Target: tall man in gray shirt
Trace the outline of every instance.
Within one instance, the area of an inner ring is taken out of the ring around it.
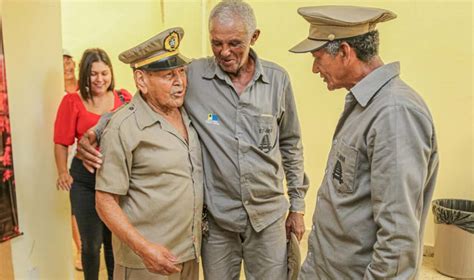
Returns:
[[[342,87],[348,90],[344,110],[335,131],[324,178],[318,193],[316,209],[314,214],[312,231],[309,236],[308,254],[301,271],[300,279],[415,279],[421,262],[424,226],[434,188],[438,167],[438,156],[434,125],[429,110],[419,95],[400,79],[399,62],[385,65],[378,55],[378,31],[374,30],[376,24],[397,17],[392,12],[380,9],[342,6],[301,7],[298,11],[311,25],[309,37],[290,50],[297,53],[311,52],[314,58],[313,72],[320,75],[331,91]]]
[[[188,70],[188,88],[185,106],[202,141],[205,178],[205,201],[209,215],[209,233],[203,240],[202,255],[206,279],[238,279],[242,258],[245,263],[246,279],[286,279],[286,236],[289,231],[295,232],[300,240],[304,231],[303,213],[305,195],[308,185],[303,166],[303,154],[299,123],[289,77],[285,70],[276,64],[260,59],[250,47],[258,38],[260,31],[256,29],[256,22],[251,6],[240,1],[222,1],[211,12],[209,22],[211,45],[214,56],[193,61]],[[284,196],[283,179],[286,174],[290,206]],[[285,231],[285,216],[289,209],[290,213],[287,218]]]
[[[287,265],[286,238],[292,231],[300,240],[304,232],[304,198],[309,184],[304,172],[300,128],[291,86],[288,75],[284,69],[273,63],[260,59],[251,47],[258,39],[260,32],[256,27],[256,22],[252,7],[239,0],[223,0],[211,11],[209,22],[210,37],[214,57],[195,60],[188,67],[188,88],[185,101],[185,107],[202,142],[205,188],[204,202],[207,206],[209,232],[203,237],[202,252],[204,275],[209,280],[239,279],[242,260],[244,260],[246,279],[286,279]],[[94,153],[83,139],[78,152],[86,157],[84,161],[98,167],[96,160],[88,161],[84,150],[88,148]],[[284,196],[283,180],[286,176],[290,204]]]

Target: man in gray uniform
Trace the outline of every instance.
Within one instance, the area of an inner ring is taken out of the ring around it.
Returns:
[[[214,56],[193,61],[188,68],[188,79],[189,83],[185,106],[202,141],[205,178],[205,202],[208,212],[209,232],[203,239],[202,255],[205,279],[239,279],[241,263],[244,259],[246,279],[286,279],[286,237],[291,230],[300,240],[304,231],[304,198],[309,184],[304,173],[300,127],[289,77],[285,70],[276,64],[260,59],[251,47],[258,39],[260,32],[256,27],[256,20],[252,9],[246,2],[232,0],[219,2],[210,13],[209,26],[211,45]],[[290,206],[284,195],[283,179],[286,174]]]
[[[323,182],[318,192],[312,230],[309,236],[308,254],[302,268],[300,279],[414,279],[421,264],[424,226],[434,188],[438,167],[437,143],[432,118],[428,109],[420,96],[400,79],[399,62],[384,65],[378,54],[378,32],[374,28],[377,23],[393,19],[397,16],[388,10],[370,8],[339,6],[302,7],[298,11],[310,24],[309,37],[294,47],[290,51],[297,53],[311,52],[314,58],[313,72],[320,75],[330,90],[344,88],[350,92],[346,96],[344,110],[335,131]]]
[[[287,278],[287,256],[286,241],[292,231],[300,241],[304,232],[304,199],[309,183],[304,171],[300,127],[291,85],[287,72],[276,64],[260,59],[251,47],[258,39],[260,32],[256,27],[256,21],[252,8],[241,0],[224,0],[216,5],[210,14],[209,25],[211,44],[214,56],[193,61],[188,67],[188,88],[184,105],[202,142],[204,172],[205,202],[208,212],[208,233],[203,237],[202,251],[204,275],[208,280],[239,279],[243,259],[246,279],[270,280]],[[85,163],[99,168],[100,160],[91,154],[98,154],[89,144],[88,138],[82,137],[79,153],[83,155]],[[285,197],[283,181],[286,176],[290,204]]]

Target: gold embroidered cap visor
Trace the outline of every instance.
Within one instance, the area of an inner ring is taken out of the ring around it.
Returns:
[[[180,27],[174,27],[161,32],[148,40],[126,51],[122,52],[119,56],[119,60],[130,65],[133,69],[140,69],[150,71],[168,70],[183,66],[189,63],[190,60],[184,56],[179,51],[179,46],[184,34],[184,30]]]
[[[329,42],[334,40],[350,38],[365,34],[374,30],[377,23],[387,21],[396,18],[396,14],[388,10],[368,7],[342,6],[315,6],[311,7],[303,7],[298,9],[298,13],[306,20],[310,23],[309,34],[307,38],[289,50],[290,52],[299,53],[311,52],[319,49],[323,47]]]

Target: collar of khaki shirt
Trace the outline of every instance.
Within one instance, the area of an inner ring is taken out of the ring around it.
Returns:
[[[400,67],[399,62],[395,62],[389,64],[383,65],[370,73],[355,85],[350,91],[354,96],[357,101],[362,107],[366,107],[369,102],[376,93],[390,80],[400,74]]]
[[[134,110],[136,116],[137,124],[140,129],[141,130],[158,122],[163,126],[168,123],[160,114],[152,110],[152,109],[146,102],[142,97],[140,92],[137,92],[134,96],[131,103],[133,104],[132,110]],[[187,128],[191,122],[183,106],[179,108],[181,112],[183,121]]]
[[[223,71],[222,70],[215,61],[215,58],[213,62],[213,63],[209,64],[207,68],[204,72],[202,76],[204,78],[208,79],[212,79],[217,76],[218,78],[222,80],[226,80],[227,74]],[[262,64],[256,53],[253,49],[250,49],[249,56],[253,58],[255,62],[255,72],[253,80],[254,81],[261,79],[261,81],[265,83],[269,83],[268,77],[264,73]]]

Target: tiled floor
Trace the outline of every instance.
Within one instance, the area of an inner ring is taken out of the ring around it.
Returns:
[[[431,257],[425,257],[423,260],[423,264],[422,269],[419,280],[434,280],[451,279],[455,279],[443,275],[439,273],[434,269],[433,258]],[[107,275],[106,270],[104,266],[101,266],[100,275],[99,274],[99,279],[103,280],[107,280]],[[75,280],[82,280],[83,278],[82,272],[76,271],[75,274]],[[242,275],[241,279],[245,279]],[[202,274],[201,275],[201,279],[203,279]]]
[[[422,269],[420,275],[420,280],[434,280],[451,279],[455,279],[443,275],[437,272],[434,267],[434,262],[432,257],[424,257]],[[107,275],[106,270],[104,264],[103,257],[102,255],[101,262],[101,266],[99,278],[102,280],[107,280]],[[305,237],[301,244],[301,248],[302,256],[306,256],[307,246],[307,241]],[[75,274],[75,280],[82,280],[83,278],[82,272],[76,271]],[[201,275],[200,279],[204,279],[202,275],[202,269],[201,271]],[[245,277],[241,275],[241,279],[245,279]]]
[[[424,257],[423,259],[423,263],[422,270],[420,275],[420,279],[423,280],[453,279],[455,279],[444,275],[443,275],[436,271],[434,267],[434,262],[433,257]]]

